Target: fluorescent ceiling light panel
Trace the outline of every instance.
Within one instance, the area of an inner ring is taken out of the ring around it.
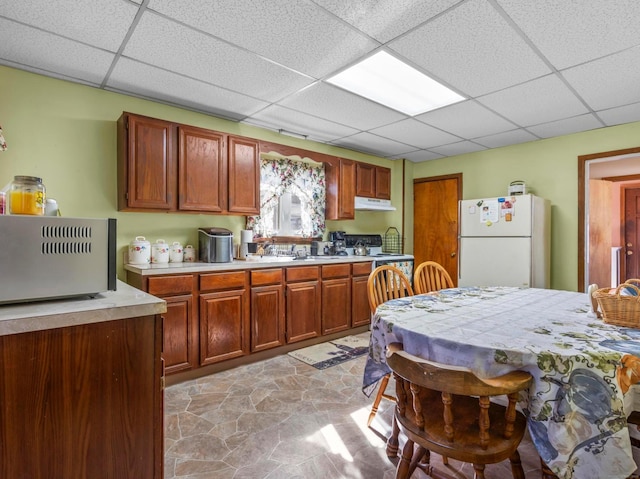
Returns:
[[[404,113],[413,116],[444,106],[464,100],[463,97],[384,51],[381,51],[325,81]]]

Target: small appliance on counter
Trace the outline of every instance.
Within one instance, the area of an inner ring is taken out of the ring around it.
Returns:
[[[0,276],[0,303],[12,303],[80,296],[94,296],[100,293],[116,289],[116,220],[23,215],[0,215],[0,262],[2,269]]]
[[[346,250],[345,237],[345,231],[333,231],[329,233],[329,238],[333,245],[331,249],[331,254],[341,256],[347,256],[348,254]]]
[[[233,244],[233,233],[228,229],[216,227],[211,227],[207,228],[199,228],[198,232],[199,240],[199,253],[201,262],[212,263],[225,263],[232,262],[234,249]]]
[[[249,244],[253,242],[253,230],[241,230],[241,238],[238,255],[238,259],[242,259],[242,260],[246,259],[247,255],[249,252]]]

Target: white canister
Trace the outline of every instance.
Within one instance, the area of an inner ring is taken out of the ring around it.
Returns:
[[[180,242],[174,242],[170,247],[170,262],[175,263],[182,263],[184,254],[183,247]]]
[[[151,246],[149,241],[146,241],[145,237],[141,236],[137,236],[134,241],[131,242],[129,246],[128,262],[131,264],[136,264],[140,265],[145,264],[149,264],[151,260]]]
[[[152,245],[151,252],[151,263],[168,263],[170,258],[169,251],[169,245],[163,239],[159,239]]]
[[[195,262],[196,256],[196,252],[193,246],[191,245],[186,245],[184,248],[184,262]]]

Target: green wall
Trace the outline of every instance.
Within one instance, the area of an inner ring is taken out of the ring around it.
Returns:
[[[509,182],[523,179],[532,193],[550,200],[552,206],[551,287],[555,289],[577,290],[578,258],[577,246],[578,230],[578,156],[640,146],[640,122],[628,124],[516,145],[414,164],[412,178],[421,178],[456,173],[463,173],[463,198],[468,199],[506,195]],[[407,190],[407,207],[412,201],[412,190]],[[413,236],[412,228],[407,228],[406,235]]]
[[[118,277],[124,278],[122,256],[130,241],[140,234],[153,242],[161,237],[168,242],[179,241],[185,244],[197,245],[197,227],[216,226],[232,229],[237,240],[245,222],[244,216],[161,213],[118,213],[116,205],[116,121],[124,111],[298,147],[308,150],[344,157],[392,168],[392,200],[399,209],[395,212],[357,212],[354,221],[327,221],[327,230],[345,230],[352,233],[382,233],[389,225],[401,228],[402,208],[401,163],[323,144],[284,136],[275,132],[166,105],[0,66],[0,120],[9,149],[0,153],[0,189],[17,175],[30,175],[42,177],[47,189],[47,196],[57,199],[62,215],[72,217],[112,217],[118,219]]]

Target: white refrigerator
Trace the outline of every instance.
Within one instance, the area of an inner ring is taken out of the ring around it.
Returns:
[[[458,286],[511,286],[545,288],[550,288],[550,201],[533,195],[519,195],[514,196],[466,200],[459,201],[459,270]]]

